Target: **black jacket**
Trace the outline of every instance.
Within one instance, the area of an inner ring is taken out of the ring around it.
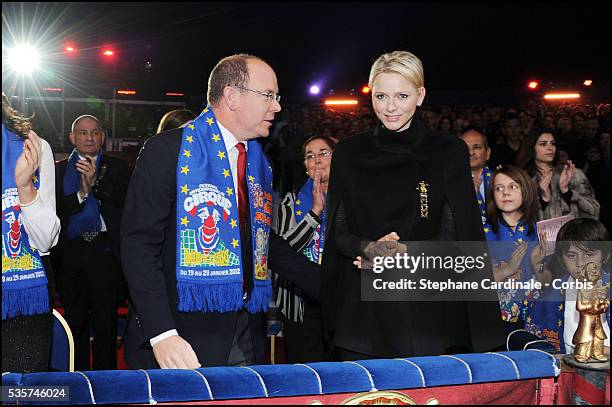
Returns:
[[[401,357],[442,354],[454,349],[469,351],[489,350],[503,343],[504,329],[498,303],[402,302],[366,302],[361,300],[360,271],[351,263],[360,254],[362,241],[374,241],[393,231],[398,233],[401,241],[447,240],[443,235],[451,233],[456,241],[484,241],[482,225],[470,175],[467,147],[462,141],[452,136],[428,131],[420,120],[414,119],[409,130],[398,134],[377,130],[343,140],[336,147],[332,164],[327,206],[328,210],[326,249],[323,257],[321,297],[324,331],[335,346],[380,357]],[[421,217],[421,201],[417,188],[421,180],[428,185],[428,218]],[[448,221],[449,216],[454,225],[449,228]]]
[[[91,189],[90,193],[101,202],[100,211],[106,225],[108,237],[112,252],[117,264],[120,265],[120,225],[130,174],[126,161],[118,158],[102,154],[97,182]],[[58,244],[53,250],[54,264],[61,270],[62,255],[62,249],[67,238],[66,234],[69,217],[84,209],[84,203],[79,204],[77,193],[64,196],[64,177],[69,159],[65,159],[56,163],[56,200],[57,214],[60,220],[62,227]]]
[[[150,339],[171,329],[177,329],[179,335],[191,344],[202,366],[217,366],[226,364],[231,347],[237,312],[189,312],[177,312],[178,299],[176,273],[176,171],[183,129],[175,129],[155,136],[148,140],[141,151],[130,182],[122,224],[121,238],[123,267],[133,305],[128,322],[126,338],[126,360],[132,368],[158,368],[149,343]],[[295,282],[315,298],[319,297],[318,274],[316,266],[292,250],[289,245],[271,232],[269,267]],[[249,314],[249,323],[256,361],[265,364],[265,314]],[[245,266],[245,281],[249,282],[251,270]]]

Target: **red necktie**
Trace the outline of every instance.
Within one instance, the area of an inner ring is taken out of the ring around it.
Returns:
[[[239,153],[237,163],[238,203],[239,215],[239,219],[241,230],[244,230],[248,222],[249,204],[248,193],[246,179],[246,168],[247,156],[245,147],[243,143],[238,143],[236,147]]]

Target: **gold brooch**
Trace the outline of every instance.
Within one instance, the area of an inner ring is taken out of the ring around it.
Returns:
[[[423,218],[428,218],[428,185],[425,181],[420,181],[417,188],[416,188],[418,192],[419,190],[420,204],[420,217]]]

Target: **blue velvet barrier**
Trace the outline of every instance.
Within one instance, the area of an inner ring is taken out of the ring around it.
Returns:
[[[70,404],[93,404],[175,402],[275,397],[364,392],[375,390],[393,390],[553,377],[559,374],[558,363],[550,354],[536,350],[519,351],[478,354],[449,355],[388,360],[383,359],[352,362],[327,362],[291,365],[267,365],[244,367],[215,367],[192,370],[152,370],[76,372],[72,373],[58,372],[22,374],[9,373],[3,374],[2,385],[23,386],[70,386]]]

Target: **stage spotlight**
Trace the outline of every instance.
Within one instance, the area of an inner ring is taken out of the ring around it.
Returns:
[[[40,54],[35,48],[30,45],[24,44],[19,44],[8,51],[8,63],[11,69],[19,74],[28,74],[39,68],[40,58]]]
[[[114,52],[112,49],[104,49],[102,53],[105,57],[110,57],[114,56],[115,53]]]
[[[320,87],[316,85],[312,85],[309,90],[310,94],[315,95],[319,94],[320,92]]]
[[[361,91],[363,94],[367,94],[370,93],[371,90],[369,86],[366,85],[362,87]]]
[[[592,80],[588,79],[586,80],[582,83],[586,86],[591,86],[593,82]]]
[[[535,90],[539,85],[540,84],[536,81],[531,81],[528,83],[528,87],[533,90]]]

